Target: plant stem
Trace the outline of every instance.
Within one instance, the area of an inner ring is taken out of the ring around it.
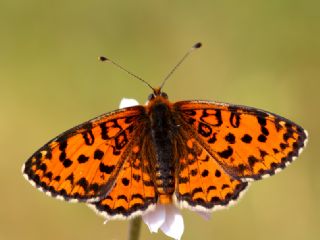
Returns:
[[[129,231],[128,240],[139,240],[141,224],[141,217],[137,217],[135,218],[131,220],[130,219],[129,227]]]

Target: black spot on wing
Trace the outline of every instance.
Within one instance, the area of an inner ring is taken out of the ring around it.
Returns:
[[[226,150],[219,152],[218,153],[219,156],[225,159],[229,158],[233,153],[233,148],[229,146],[228,147]]]
[[[104,152],[99,149],[96,149],[94,153],[94,159],[99,160],[101,160],[103,158],[104,154]]]
[[[120,195],[116,198],[119,200],[122,199],[126,201],[127,203],[128,201],[128,200],[126,196],[124,195]]]
[[[122,177],[122,182],[124,186],[128,186],[130,182],[129,179],[128,179],[124,177],[123,179]]]
[[[77,183],[78,185],[82,187],[85,191],[86,192],[87,192],[88,186],[88,182],[84,177],[80,179],[79,179]]]
[[[214,133],[211,138],[208,139],[208,143],[213,144],[216,142],[217,138],[216,137],[216,133]]]
[[[62,163],[66,158],[66,152],[64,151],[62,151],[59,156],[59,159]]]
[[[212,129],[206,124],[200,122],[198,126],[198,133],[204,137],[209,137],[211,135],[212,131]]]
[[[256,157],[252,156],[250,156],[249,155],[248,160],[250,167],[253,167],[255,164],[256,163],[259,161]]]
[[[88,161],[89,159],[89,157],[88,157],[83,154],[81,154],[78,158],[78,162],[80,163],[84,163]]]
[[[220,170],[216,170],[215,172],[215,176],[219,178],[220,176],[221,178],[221,171]]]
[[[201,121],[209,124],[212,126],[221,126],[223,122],[222,120],[221,111],[220,109],[216,109],[214,114],[209,114],[206,109],[202,111],[202,116],[200,118]],[[210,117],[208,116],[214,116],[216,121],[216,123],[212,124],[214,123],[209,123],[206,121],[206,117]]]
[[[60,151],[64,151],[67,147],[67,141],[61,141],[59,145],[59,149]]]
[[[229,121],[232,127],[237,128],[240,126],[240,114],[236,112],[232,112],[230,116],[230,117]]]
[[[91,130],[86,131],[88,132],[83,132],[82,135],[86,145],[93,145],[95,139],[93,134]]]
[[[65,159],[63,162],[64,167],[67,168],[71,166],[73,162],[69,159]]]
[[[230,133],[228,133],[225,137],[225,139],[228,143],[233,144],[235,143],[235,138],[234,134]]]
[[[74,176],[72,172],[66,179],[67,180],[69,180],[72,185],[74,182]]]
[[[209,173],[210,172],[206,169],[204,170],[203,170],[201,174],[203,178],[204,177],[207,177]]]
[[[115,166],[113,165],[109,166],[104,164],[101,162],[99,165],[99,167],[100,171],[107,174],[111,174],[112,172],[115,168]]]
[[[261,134],[258,136],[258,141],[261,142],[266,142],[267,138],[265,135]]]
[[[192,176],[196,176],[198,172],[197,169],[192,169],[190,172]]]
[[[243,134],[245,135],[241,138],[242,142],[247,143],[247,144],[251,143],[252,139],[252,137],[248,134]]]

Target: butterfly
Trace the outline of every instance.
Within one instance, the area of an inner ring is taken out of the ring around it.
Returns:
[[[32,155],[23,166],[23,174],[33,185],[50,196],[73,202],[84,202],[109,219],[116,218],[129,218],[140,215],[153,209],[156,204],[175,204],[180,207],[204,211],[212,211],[226,207],[235,203],[248,187],[250,182],[264,178],[279,172],[295,160],[307,143],[307,132],[300,126],[285,118],[269,112],[251,107],[211,101],[180,101],[173,103],[169,101],[168,96],[161,88],[152,88],[153,92],[149,95],[147,104],[129,107],[104,114],[79,125],[63,133],[51,140]]]

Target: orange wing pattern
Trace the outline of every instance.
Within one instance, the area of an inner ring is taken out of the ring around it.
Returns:
[[[187,140],[187,155],[183,158],[179,160],[179,168],[176,179],[176,188],[177,206],[205,211],[210,210],[210,211],[223,208],[236,202],[236,201],[249,184],[229,175],[207,151],[193,138]]]
[[[190,131],[194,137],[207,152],[221,167],[231,178],[247,181],[261,179],[277,172],[284,168],[296,158],[301,152],[307,141],[307,132],[302,128],[289,120],[274,114],[257,109],[248,107],[215,102],[197,101],[182,101],[174,104],[174,111],[179,112],[184,124],[190,128],[185,131]]]
[[[142,149],[143,144],[139,144],[136,142],[130,154],[125,161],[123,167],[120,171],[113,187],[106,197],[97,202],[88,204],[98,213],[102,215],[107,219],[116,218],[122,219],[131,218],[146,212],[154,208],[158,200],[158,196],[154,184],[152,172],[150,172],[150,162],[145,153],[145,149]],[[141,141],[146,140],[142,138]]]
[[[34,185],[49,195],[67,200],[82,201],[90,202],[99,200],[107,195],[112,187],[118,175],[132,148],[132,142],[139,119],[145,112],[143,105],[128,108],[115,111],[98,117],[67,131],[49,142],[30,157],[23,167],[23,172],[26,178]]]
[[[66,200],[83,201],[108,219],[134,217],[152,209],[157,203],[164,204],[171,203],[173,190],[175,193],[175,199],[178,206],[205,211],[219,209],[235,203],[248,185],[248,181],[257,180],[273,174],[284,168],[300,154],[307,141],[307,132],[293,122],[274,114],[258,109],[216,102],[194,101],[185,101],[172,104],[158,96],[158,101],[145,107],[139,106],[126,108],[102,115],[67,131],[49,142],[30,157],[23,167],[23,173],[30,182],[41,190],[52,196]],[[152,125],[159,132],[168,133],[168,136],[153,135]],[[173,144],[168,149],[166,144]],[[150,113],[153,117],[150,121]]]

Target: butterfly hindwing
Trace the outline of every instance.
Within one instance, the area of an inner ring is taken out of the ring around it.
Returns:
[[[176,189],[177,205],[180,206],[203,211],[211,211],[223,208],[228,206],[234,204],[247,187],[248,183],[234,178],[225,172],[225,171],[211,155],[193,138],[189,138],[186,142],[186,156],[180,159],[179,160],[179,164],[176,180]]]
[[[154,208],[156,203],[157,203],[158,197],[154,184],[153,178],[150,169],[150,162],[145,154],[145,149],[142,148],[143,144],[135,144],[132,148],[132,150],[125,161],[121,170],[120,171],[113,187],[106,197],[97,202],[89,204],[94,210],[107,219],[119,218],[122,219],[130,218],[141,214],[142,212],[146,212]]]
[[[175,111],[179,113],[185,124],[191,126],[193,133],[201,144],[229,175],[235,178],[247,181],[260,179],[273,174],[284,168],[290,163],[299,155],[306,144],[307,136],[307,132],[302,128],[289,120],[272,113],[257,109],[248,107],[215,102],[201,101],[182,101],[174,104]]]
[[[135,106],[105,114],[91,120],[67,131],[49,142],[30,157],[23,167],[23,172],[26,178],[34,185],[51,196],[59,197],[66,200],[95,201],[101,199],[111,189],[118,174],[129,152],[130,144],[140,117],[145,113],[144,107],[140,106]]]

